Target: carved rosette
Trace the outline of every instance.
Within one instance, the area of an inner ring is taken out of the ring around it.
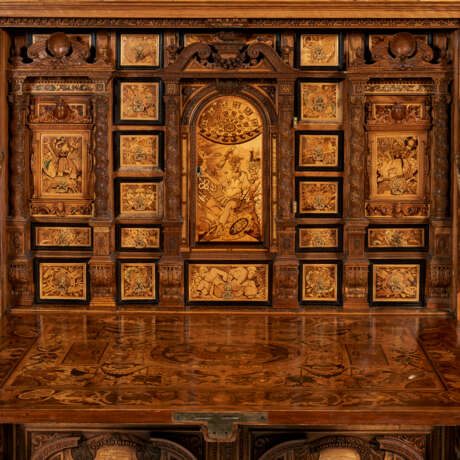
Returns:
[[[13,218],[22,218],[26,217],[26,210],[25,205],[26,201],[25,172],[27,169],[25,163],[26,136],[25,123],[26,113],[28,102],[28,96],[21,94],[13,94],[8,98],[11,105],[10,138],[10,185],[11,189],[10,198],[10,213]]]
[[[365,81],[351,81],[351,97],[349,101],[350,124],[351,128],[350,137],[350,155],[349,178],[348,212],[348,216],[354,218],[359,218],[364,216],[364,174],[365,156],[367,152],[365,129],[364,109],[365,103]]]
[[[451,99],[449,92],[449,87],[450,79],[437,79],[435,82],[435,92],[432,98],[432,117],[433,121],[432,136],[433,174],[432,197],[432,217],[439,219],[448,217],[449,213],[449,127],[449,110]]]
[[[95,165],[95,217],[106,218],[110,217],[108,198],[109,182],[109,175],[108,144],[107,140],[108,136],[108,129],[107,125],[109,106],[109,98],[105,95],[99,95],[95,97],[95,109],[96,113],[95,120],[95,152],[94,150],[96,164]]]

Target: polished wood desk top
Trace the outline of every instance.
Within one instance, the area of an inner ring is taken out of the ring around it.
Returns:
[[[372,315],[368,316],[245,314],[104,314],[47,313],[10,315],[2,320],[0,350],[0,422],[125,423],[171,423],[175,412],[266,412],[269,424],[401,424],[460,425],[460,336],[454,320],[446,317]]]

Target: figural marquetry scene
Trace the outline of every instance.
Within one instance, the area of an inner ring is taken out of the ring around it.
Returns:
[[[164,306],[168,308],[239,308],[334,309],[387,307],[447,309],[453,294],[453,267],[451,178],[452,38],[449,31],[434,29],[374,32],[349,29],[250,30],[218,29],[135,29],[12,31],[8,68],[10,109],[9,214],[6,231],[8,268],[5,284],[10,307],[45,307],[51,300],[70,310],[75,302],[90,309]]]

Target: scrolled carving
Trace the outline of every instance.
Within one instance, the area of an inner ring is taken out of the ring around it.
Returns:
[[[15,261],[9,264],[8,271],[8,280],[10,284],[10,291],[11,301],[13,305],[21,305],[26,298],[32,298],[32,288],[33,284],[32,279],[32,271],[30,263],[27,261]]]
[[[392,36],[384,35],[378,35],[374,36],[374,42],[372,48],[372,56],[374,63],[373,65],[401,70],[414,68],[418,66],[430,64],[434,58],[434,54],[433,50],[426,42],[423,37],[416,36],[408,32],[400,32]]]
[[[42,41],[38,41],[29,46],[27,50],[27,55],[32,61],[31,65],[47,66],[52,68],[70,66],[79,66],[87,64],[90,54],[90,50],[88,45],[77,38],[72,38],[61,32],[55,32],[46,40]]]
[[[281,305],[291,305],[296,304],[298,295],[297,291],[298,275],[298,265],[291,264],[289,265],[283,265],[275,263],[274,272],[274,278],[275,282],[274,291],[274,304]]]
[[[399,434],[397,435],[388,435],[381,438],[378,437],[376,441],[382,450],[392,452],[400,455],[407,460],[422,460],[426,458],[426,447],[427,441],[425,435],[413,435]]]
[[[113,296],[114,276],[114,266],[110,263],[96,263],[90,265],[91,281],[92,297],[107,297],[111,298]]]

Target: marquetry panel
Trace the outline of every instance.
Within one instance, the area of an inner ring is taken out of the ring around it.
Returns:
[[[410,306],[424,306],[424,298],[425,264],[423,260],[371,260],[369,275],[369,303],[373,306],[395,306],[399,305]]]
[[[134,251],[138,252],[149,251],[161,251],[163,238],[162,233],[161,226],[157,225],[145,225],[123,224],[117,224],[116,231],[116,243],[118,251]]]
[[[249,101],[241,97],[231,96],[224,96],[212,100],[204,107],[199,116],[196,129],[197,169],[195,212],[195,242],[200,244],[207,243],[262,243],[264,239],[264,164],[264,130],[261,114]]]
[[[296,42],[296,66],[303,70],[337,70],[343,67],[343,35],[340,33],[329,32],[325,33],[312,32],[308,33],[299,33]]]
[[[301,262],[300,268],[299,291],[300,302],[306,305],[341,305],[342,301],[342,265],[340,261],[333,261],[324,260],[320,261],[309,261]]]
[[[32,223],[31,229],[32,243],[32,249],[55,250],[90,250],[93,246],[93,232],[91,227],[85,224]]]
[[[123,32],[117,34],[117,67],[120,69],[146,69],[151,70],[160,68],[162,66],[163,58],[162,54],[163,50],[163,35],[158,33],[151,33],[151,31],[137,31],[133,32]]]
[[[161,217],[163,213],[163,188],[161,178],[118,178],[115,183],[116,201],[115,205],[117,214],[127,217]]]
[[[295,135],[296,149],[296,170],[301,171],[343,171],[343,131],[296,131]]]
[[[254,304],[265,305],[271,303],[271,265],[267,262],[231,262],[222,261],[216,262],[195,261],[186,263],[186,301],[191,305],[223,304],[240,305]]]
[[[342,178],[318,178],[296,177],[296,200],[298,204],[297,217],[340,217],[342,213]]]
[[[395,250],[400,251],[428,251],[428,225],[382,225],[373,224],[368,227],[366,238],[366,246],[368,251],[391,251]]]
[[[88,261],[85,259],[50,259],[40,258],[35,260],[35,276],[36,302],[41,303],[55,303],[59,304],[74,303],[88,303],[90,294],[89,289],[89,282]]]
[[[159,125],[163,124],[163,86],[160,79],[144,78],[119,78],[114,82],[115,96],[115,106],[114,115],[116,124],[135,125]]]
[[[158,300],[158,272],[156,262],[147,260],[137,259],[132,259],[128,260],[117,260],[118,298],[118,302],[123,303],[156,303]]]
[[[121,172],[127,171],[138,172],[159,172],[163,169],[164,141],[164,135],[162,131],[118,131],[114,133],[114,161],[115,169]]]
[[[298,107],[297,114],[300,123],[341,123],[343,119],[343,82],[335,80],[309,80],[303,79],[298,81],[298,97],[297,101]]]
[[[341,225],[337,224],[317,224],[313,225],[299,225],[296,229],[296,250],[299,252],[338,252],[342,251],[343,229]]]

